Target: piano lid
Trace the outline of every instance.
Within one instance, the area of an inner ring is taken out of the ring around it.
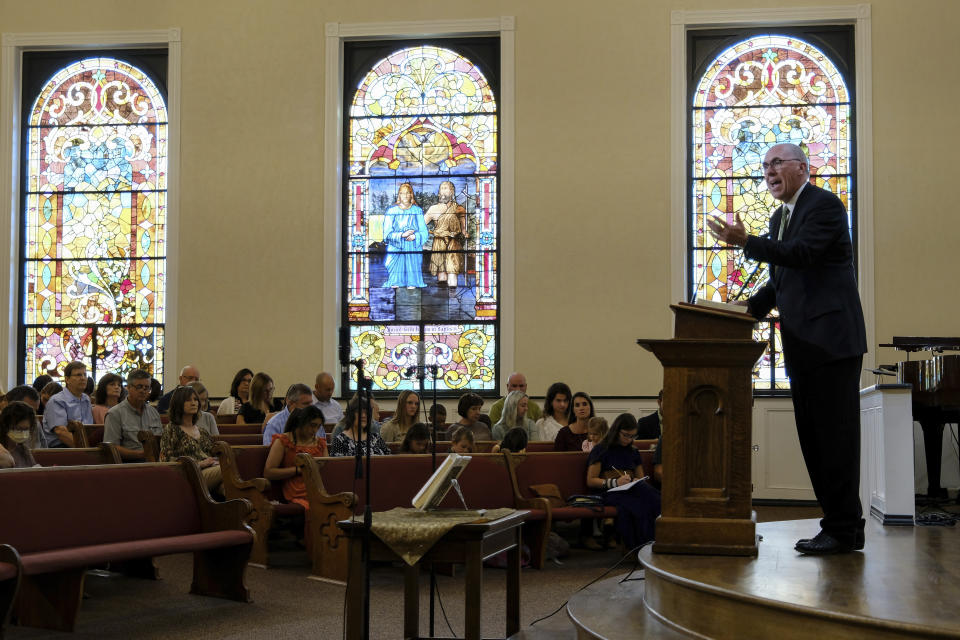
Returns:
[[[926,337],[904,336],[894,336],[891,343],[878,345],[881,347],[891,347],[899,350],[911,352],[927,350],[933,351],[956,350],[960,350],[960,337]]]

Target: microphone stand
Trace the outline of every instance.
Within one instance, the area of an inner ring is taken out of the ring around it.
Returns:
[[[418,379],[419,393],[421,400],[421,405],[423,405],[422,399],[424,395],[424,381],[428,370],[433,381],[433,405],[436,406],[437,398],[436,379],[438,371],[437,365],[425,365],[419,364],[407,368],[406,375],[410,375],[416,372],[416,378]],[[436,575],[434,564],[430,563],[429,629],[429,637],[435,637],[435,609]],[[432,469],[436,472],[437,466],[436,450],[437,444],[437,431],[436,414],[434,411],[434,419],[431,425],[431,442]]]
[[[434,564],[430,564],[430,589],[429,612],[429,633],[430,637],[434,637],[435,600],[436,584],[436,574]],[[432,424],[432,469],[436,472],[437,466],[437,413],[434,408],[434,414]],[[437,390],[436,386],[437,380],[438,368],[436,364],[425,367],[429,370],[433,384],[433,407],[437,407]],[[422,398],[423,382],[423,376],[420,376],[421,396]]]
[[[372,380],[365,376],[362,360],[355,360],[350,363],[355,366],[357,370],[358,415],[357,420],[357,438],[361,438],[362,430],[366,430],[366,469],[364,521],[361,551],[361,559],[364,566],[362,620],[362,636],[365,640],[369,640],[370,618],[370,550],[372,522],[372,513],[370,501],[371,491],[371,435],[370,431],[371,409]],[[355,474],[358,479],[363,477],[363,445],[358,441],[356,448],[356,461]]]

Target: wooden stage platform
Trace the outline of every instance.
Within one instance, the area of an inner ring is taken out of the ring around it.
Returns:
[[[571,597],[567,610],[580,638],[628,639],[649,638],[810,639],[960,638],[960,527],[885,527],[868,518],[865,551],[843,555],[815,557],[802,556],[793,549],[797,539],[814,535],[818,530],[818,520],[797,520],[759,524],[756,531],[762,537],[757,558],[655,554],[647,546],[640,553],[646,579],[621,582],[623,576],[605,580]]]

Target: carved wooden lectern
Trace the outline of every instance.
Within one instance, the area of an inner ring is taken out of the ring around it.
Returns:
[[[685,303],[670,305],[675,315],[675,338],[666,340],[638,339],[638,345],[654,353],[664,367],[662,448],[662,513],[656,522],[654,552],[717,555],[757,555],[756,515],[751,506],[751,449],[752,369],[766,346],[751,339],[756,320],[748,314]]]

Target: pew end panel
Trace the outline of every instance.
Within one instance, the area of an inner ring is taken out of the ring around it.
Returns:
[[[314,458],[308,454],[300,453],[296,457],[296,465],[300,470],[305,482],[309,507],[306,513],[306,523],[308,532],[309,550],[312,561],[312,572],[311,577],[339,584],[346,584],[349,560],[347,539],[337,525],[338,521],[351,518],[359,501],[357,495],[351,492],[342,492],[330,495],[324,484],[321,469],[329,463],[342,465],[346,463],[353,464],[353,458]]]
[[[181,457],[176,461],[190,483],[199,506],[201,531],[207,533],[218,531],[238,530],[248,532],[252,536],[246,544],[211,548],[194,551],[194,573],[190,593],[223,598],[244,602],[253,602],[245,582],[245,572],[255,537],[255,533],[248,523],[254,512],[250,502],[244,498],[230,499],[221,503],[213,500],[195,459],[188,457]]]
[[[516,475],[516,466],[524,460],[527,454],[515,454],[505,450],[504,455],[515,508],[529,510],[529,514],[523,525],[527,533],[524,537],[528,542],[531,553],[531,565],[537,569],[543,569],[546,562],[546,551],[553,520],[551,503],[546,498],[523,495],[519,490]]]
[[[141,443],[143,447],[144,457],[146,462],[158,462],[160,451],[160,440],[152,431],[146,430],[142,430],[138,432],[138,439]]]
[[[19,589],[22,573],[20,557],[15,548],[6,544],[0,544],[0,640],[4,637],[5,628],[9,620],[13,605]]]
[[[267,479],[260,477],[250,477],[249,473],[242,473],[240,458],[244,458],[244,462],[253,462],[262,471],[266,454],[263,446],[242,447],[238,450],[221,440],[214,444],[213,451],[220,461],[224,493],[227,499],[247,499],[254,509],[249,523],[256,535],[250,557],[250,564],[264,568],[268,567],[269,553],[268,544],[269,532],[273,526],[279,505],[275,505],[271,499],[272,485]],[[301,510],[298,505],[286,505],[296,508],[289,511]]]

